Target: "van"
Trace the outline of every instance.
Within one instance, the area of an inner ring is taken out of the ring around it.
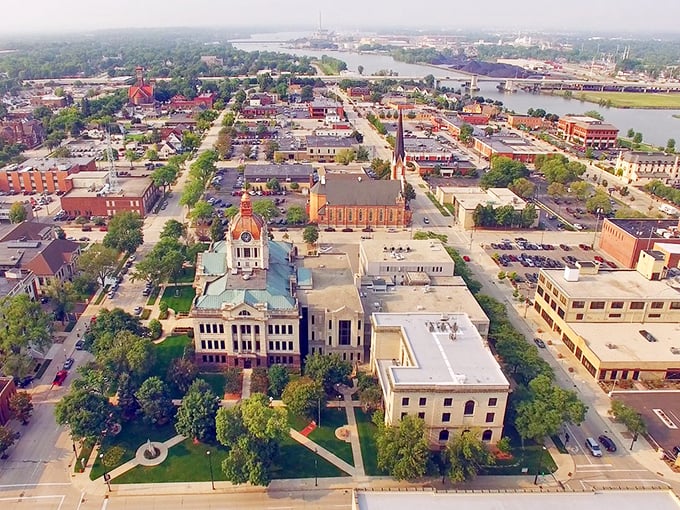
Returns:
[[[589,437],[588,437],[585,442],[587,448],[590,452],[592,456],[597,457],[602,457],[602,452],[598,443],[593,438]]]

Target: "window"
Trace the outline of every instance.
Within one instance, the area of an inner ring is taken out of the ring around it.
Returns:
[[[410,401],[409,397],[403,397],[402,400],[402,406],[408,406]]]
[[[200,333],[204,333],[205,332],[204,328],[204,324],[200,323],[202,324],[199,324],[199,331]]]
[[[583,320],[584,314],[576,314],[576,320]]]
[[[675,310],[676,310],[680,309],[680,302],[671,302],[670,307],[670,309]]]
[[[400,416],[400,420],[401,418],[402,420],[406,417],[408,413],[404,412],[402,412]]]
[[[450,422],[451,417],[451,413],[447,413],[449,412],[445,413],[442,413],[442,422]]]
[[[472,400],[470,400],[465,403],[464,411],[464,415],[472,415],[474,414],[475,406],[475,402]]]
[[[488,406],[491,407],[495,407],[497,404],[497,398],[489,398],[488,402]]]
[[[219,333],[222,334],[224,333],[224,326],[223,324],[219,324]]]
[[[330,319],[328,322],[328,329],[331,330],[332,328],[332,322]]]
[[[610,318],[620,318],[621,316],[621,314],[619,313],[612,313],[607,316]]]
[[[644,308],[644,302],[631,302],[630,307],[630,309],[635,310],[640,310]]]
[[[427,403],[427,398],[423,397],[422,396],[419,400],[419,406],[425,406]]]
[[[594,301],[590,303],[590,309],[604,309],[605,305],[605,302],[603,301]]]
[[[621,301],[615,301],[617,302],[612,302],[611,307],[613,309],[622,309],[624,305],[625,304]]]
[[[577,309],[581,309],[585,307],[585,302],[583,301],[574,301],[572,304],[572,308]]]
[[[491,441],[492,437],[492,430],[488,429],[484,431],[482,435],[482,441]]]
[[[444,407],[451,407],[453,399],[451,398],[444,398]]]
[[[418,418],[423,419],[424,421],[425,417],[425,413],[423,412],[419,412],[418,414]]]
[[[339,330],[338,337],[339,345],[344,345],[346,346],[351,344],[351,320],[339,320]]]
[[[659,309],[663,308],[663,302],[652,302],[650,306],[651,306],[652,309]]]
[[[441,430],[439,433],[439,441],[448,441],[449,437],[449,431],[447,430]]]
[[[487,413],[486,412],[486,417],[485,422],[488,423],[493,423],[493,422],[495,418],[495,413],[491,412]]]

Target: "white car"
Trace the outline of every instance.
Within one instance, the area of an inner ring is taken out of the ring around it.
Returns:
[[[580,224],[579,223],[575,223],[574,225],[573,223],[573,227],[577,230],[583,230],[584,227]]]
[[[142,312],[142,307],[140,306],[138,306],[134,308],[134,314],[136,315],[140,315]]]

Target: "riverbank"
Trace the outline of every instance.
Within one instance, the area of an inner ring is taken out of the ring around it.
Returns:
[[[642,93],[620,92],[566,91],[547,91],[543,94],[558,96],[565,98],[571,97],[572,100],[594,103],[602,106],[626,109],[680,109],[680,93]]]

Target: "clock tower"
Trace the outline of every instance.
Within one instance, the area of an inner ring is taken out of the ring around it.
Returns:
[[[268,236],[266,224],[262,217],[253,213],[250,195],[244,190],[240,204],[240,211],[234,217],[229,226],[229,234],[226,239],[230,246],[227,255],[227,264],[230,269],[251,272],[256,269],[268,269],[269,261]]]

